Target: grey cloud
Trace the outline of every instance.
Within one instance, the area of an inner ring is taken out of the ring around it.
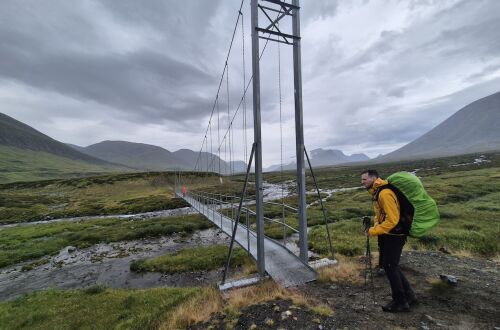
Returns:
[[[467,83],[474,83],[479,80],[480,80],[496,71],[500,69],[500,64],[493,64],[487,66],[483,68],[479,71],[465,78],[464,79],[463,81]]]
[[[208,75],[196,68],[172,59],[160,54],[151,52],[134,53],[125,55],[112,54],[102,55],[88,55],[79,53],[53,54],[45,54],[31,50],[37,56],[22,56],[26,49],[13,50],[0,45],[0,52],[4,55],[0,65],[0,75],[42,89],[49,89],[81,99],[87,99],[125,110],[134,111],[144,111],[155,117],[171,118],[181,114],[188,117],[197,114],[200,106],[208,106],[208,101],[199,96],[190,95],[190,100],[182,94],[186,88],[202,88],[204,84],[215,82]]]
[[[404,97],[406,91],[406,87],[404,86],[396,86],[398,87],[391,88],[387,93],[388,96],[393,97],[399,98]]]
[[[435,98],[423,104],[417,104],[411,112],[398,107],[387,107],[371,122],[367,121],[362,124],[348,125],[347,121],[335,130],[335,135],[326,140],[328,145],[335,146],[342,146],[362,144],[369,140],[371,144],[376,145],[389,144],[398,145],[410,142],[424,134],[465,106],[478,99],[500,91],[500,76],[499,78],[469,87],[454,93]]]
[[[217,79],[197,65],[184,62],[159,51],[164,44],[157,44],[159,50],[143,49],[131,52],[117,53],[105,48],[95,52],[101,42],[98,33],[90,27],[93,25],[81,17],[68,27],[60,26],[54,31],[52,26],[26,18],[28,8],[8,2],[1,5],[8,8],[1,17],[6,19],[9,11],[21,14],[22,19],[16,25],[9,19],[0,22],[0,53],[2,57],[0,64],[0,76],[4,79],[9,79],[44,90],[50,90],[79,99],[93,101],[123,110],[146,122],[160,119],[183,120],[201,115],[200,109],[209,109],[213,100],[211,86],[215,85]],[[69,48],[74,30],[81,32],[81,49]],[[64,15],[78,16],[63,4],[59,3],[62,11],[54,15],[64,20]],[[49,21],[55,20],[49,7],[46,13]],[[86,45],[92,51],[84,51]],[[148,7],[150,11],[154,13],[154,8]],[[119,2],[122,7],[125,2]],[[183,40],[177,40],[181,45]]]
[[[318,19],[322,19],[335,16],[337,11],[338,4],[338,0],[315,0],[313,2],[302,0],[301,3],[302,8],[301,9],[302,21],[306,24],[311,21]]]

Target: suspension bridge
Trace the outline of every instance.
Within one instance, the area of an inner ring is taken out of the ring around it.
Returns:
[[[299,285],[315,280],[318,273],[309,265],[307,234],[306,185],[306,159],[323,212],[331,258],[333,251],[328,224],[320,193],[304,143],[303,124],[300,21],[299,0],[289,2],[277,0],[251,0],[248,8],[242,0],[238,10],[232,36],[206,129],[203,137],[194,172],[206,177],[207,184],[217,176],[222,191],[223,181],[239,172],[246,174],[237,196],[214,192],[217,188],[217,184],[206,190],[190,187],[181,173],[176,177],[176,194],[223,231],[231,237],[228,256],[222,282],[225,283],[235,242],[256,260],[258,271],[261,277],[268,275],[285,286]],[[276,56],[273,68],[277,69],[277,109],[279,113],[281,196],[280,201],[263,201],[263,152],[261,102],[261,66],[269,43],[276,46],[271,52]],[[295,128],[296,192],[298,202],[296,206],[285,205],[283,166],[284,149],[283,130],[283,116],[286,110],[283,102],[282,73],[288,68],[293,70],[293,91]],[[266,226],[282,227],[283,240],[274,239],[265,234]],[[282,47],[290,46],[292,50],[293,65],[282,66]],[[246,37],[251,35],[251,76],[247,72]],[[298,236],[298,256],[286,246],[286,241],[291,236]],[[280,208],[280,217],[265,217],[265,206],[272,205]],[[251,115],[253,122],[253,143],[248,142],[247,124]],[[252,83],[252,114],[247,113],[247,95]],[[245,24],[247,14],[250,10],[250,25]],[[234,47],[241,47],[241,55],[235,53]],[[255,193],[249,195],[249,185]],[[260,51],[260,40],[265,44]],[[244,167],[237,159],[243,158]]]

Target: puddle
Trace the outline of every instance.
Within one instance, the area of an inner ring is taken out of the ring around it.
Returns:
[[[68,247],[62,249],[58,255],[51,257],[48,263],[27,271],[21,271],[22,266],[30,263],[20,264],[0,270],[0,300],[11,299],[24,293],[52,288],[65,289],[75,289],[100,284],[115,288],[146,288],[166,286],[200,286],[211,285],[221,279],[220,270],[191,272],[174,274],[152,273],[135,273],[130,271],[130,265],[133,260],[154,257],[162,254],[174,252],[184,248],[217,244],[228,244],[229,238],[215,228],[196,232],[186,237],[179,235],[157,238],[105,244],[101,243],[85,249],[79,249]]]

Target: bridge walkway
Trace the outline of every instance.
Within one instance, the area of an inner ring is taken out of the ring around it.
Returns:
[[[267,273],[276,281],[286,287],[301,285],[308,282],[313,281],[317,278],[317,274],[315,270],[308,265],[303,263],[299,258],[285,247],[276,241],[265,236],[264,240],[265,268]],[[233,231],[234,221],[216,210],[200,202],[188,195],[183,197],[179,194],[178,196],[182,198],[192,206],[196,210],[228,235],[231,236]],[[257,236],[255,232],[251,230],[247,231],[247,227],[239,222],[236,233],[235,240],[243,249],[247,250],[248,246],[248,241],[250,241],[250,254],[257,260]]]

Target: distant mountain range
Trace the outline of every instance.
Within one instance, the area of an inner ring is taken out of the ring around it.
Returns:
[[[122,165],[112,164],[104,160],[82,153],[59,142],[23,123],[16,120],[0,112],[0,183],[19,181],[32,181],[36,180],[69,177],[95,175],[113,172],[124,172],[132,170]]]
[[[122,141],[104,141],[85,147],[61,143],[23,123],[0,113],[0,182],[22,181],[73,176],[92,175],[119,171],[152,170],[156,171],[178,169],[191,170],[198,164],[197,169],[202,171],[206,169],[227,174],[231,172],[237,173],[246,171],[245,163],[241,161],[227,162],[209,153],[200,153],[187,149],[182,149],[172,152],[160,147],[147,144]],[[356,162],[383,162],[408,159],[429,158],[500,150],[500,91],[469,104],[424,135],[395,151],[371,160],[364,154],[345,155],[342,151],[331,149],[316,149],[309,152],[313,166],[326,166]],[[264,170],[271,171],[280,170],[281,165],[274,165]],[[283,166],[285,170],[295,169],[295,163],[290,163]]]
[[[427,133],[397,150],[392,152],[377,159],[379,161],[390,161],[394,160],[428,158],[457,155],[469,153],[495,151],[500,150],[500,92],[496,93],[473,102],[461,109]]]
[[[212,171],[218,172],[220,160],[221,173],[230,173],[231,171],[235,173],[241,172],[246,170],[244,161],[233,161],[231,170],[229,162],[225,162],[215,155],[204,152],[200,153],[187,149],[182,149],[172,152],[164,148],[148,144],[138,143],[123,141],[104,141],[85,147],[68,144],[74,149],[94,157],[99,158],[114,163],[122,164],[140,170],[151,170],[156,171],[180,169],[185,170],[193,170],[198,161],[197,169],[204,171],[208,167]]]
[[[80,152],[36,130],[29,126],[2,113],[0,113],[0,145],[35,151],[44,152],[78,161],[82,161],[94,164],[110,164],[106,161]]]
[[[356,162],[365,161],[369,160],[370,158],[364,154],[353,154],[349,156],[344,154],[341,150],[331,149],[325,149],[319,148],[311,151],[309,155],[313,167],[326,166],[336,165],[340,164]],[[274,171],[278,171],[281,169],[281,165],[272,165],[264,170],[268,172]],[[283,165],[283,170],[291,170],[296,168],[296,163],[294,162]],[[306,168],[308,165],[306,162]]]

